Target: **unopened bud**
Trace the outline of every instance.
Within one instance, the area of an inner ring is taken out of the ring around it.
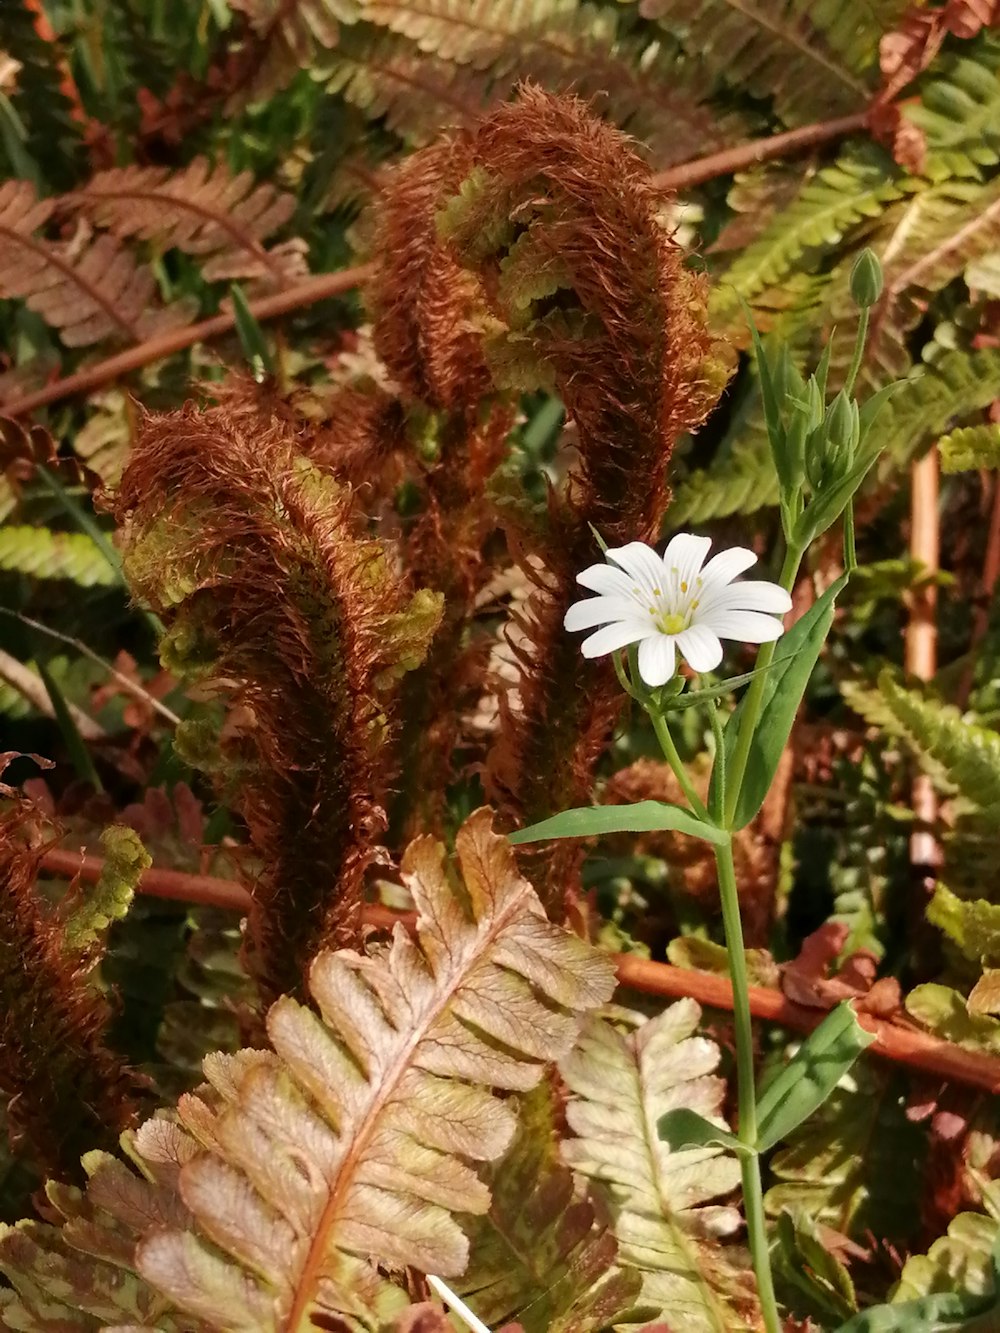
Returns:
[[[870,248],[865,248],[860,254],[853,267],[850,280],[851,297],[860,308],[867,308],[876,304],[880,297],[883,289],[883,277],[881,265],[877,257]]]

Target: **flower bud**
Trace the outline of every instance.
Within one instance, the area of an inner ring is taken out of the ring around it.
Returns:
[[[860,254],[853,267],[850,280],[851,297],[860,308],[869,308],[878,302],[883,289],[883,277],[881,265],[877,257],[871,249],[866,247]]]

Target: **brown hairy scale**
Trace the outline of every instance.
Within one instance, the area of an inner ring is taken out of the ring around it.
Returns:
[[[0,1051],[0,1090],[11,1099],[6,1105],[7,1127],[12,1142],[32,1163],[62,1179],[80,1180],[80,1155],[97,1147],[113,1152],[120,1134],[138,1119],[142,1083],[103,1042],[112,1009],[103,994],[85,979],[93,961],[67,949],[59,922],[34,888],[45,849],[35,813],[29,803],[0,781],[0,797],[12,801],[0,816]],[[0,775],[8,757],[0,755]]]

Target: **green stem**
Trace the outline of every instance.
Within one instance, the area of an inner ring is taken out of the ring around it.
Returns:
[[[852,393],[863,355],[869,320],[869,308],[862,308],[860,315],[853,358],[844,387],[848,396]]]
[[[677,751],[664,716],[650,709],[649,714],[651,718],[654,730],[662,750],[694,812],[700,818],[711,823],[707,809],[692,784],[687,774],[683,763]]]
[[[760,672],[752,681],[748,691],[733,755],[727,774],[727,786],[723,826],[730,828],[735,815],[752,742],[759,718],[767,675],[765,669],[770,666],[776,649],[776,641],[761,644],[754,668]],[[789,544],[779,579],[781,587],[790,592],[798,571],[805,549]]]
[[[755,1147],[757,1139],[757,1118],[752,1023],[749,1001],[748,984],[739,902],[731,843],[723,847],[715,847],[722,911],[732,987],[737,1073],[738,1115],[738,1138],[751,1147]],[[741,1172],[748,1238],[766,1333],[781,1333],[781,1323],[774,1292],[764,1210],[759,1157],[756,1152],[741,1157]]]

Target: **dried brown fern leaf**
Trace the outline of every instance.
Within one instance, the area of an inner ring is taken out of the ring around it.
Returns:
[[[96,1145],[113,1148],[120,1133],[135,1121],[140,1111],[141,1082],[105,1044],[104,1033],[112,1013],[107,1001],[85,978],[93,959],[68,948],[63,925],[34,888],[44,847],[40,821],[29,803],[0,781],[0,798],[10,802],[0,816],[0,1089],[8,1097],[7,1124],[12,1139],[27,1159],[64,1178],[78,1177],[80,1154]],[[0,754],[0,776],[11,756]]]
[[[419,912],[415,941],[397,926],[390,948],[371,958],[346,951],[320,954],[310,970],[310,990],[319,1013],[285,997],[272,1006],[266,1022],[273,1049],[208,1060],[209,1085],[177,1106],[185,1158],[178,1185],[198,1224],[198,1234],[177,1228],[153,1229],[138,1247],[138,1266],[145,1279],[194,1317],[249,1332],[306,1327],[359,1327],[348,1319],[368,1307],[375,1263],[454,1276],[468,1260],[469,1243],[454,1215],[482,1214],[490,1207],[490,1193],[469,1164],[498,1158],[516,1130],[515,1102],[493,1090],[526,1091],[537,1084],[552,1057],[569,1050],[585,1012],[609,997],[615,983],[610,962],[576,937],[548,923],[533,890],[518,874],[510,846],[491,832],[489,811],[480,810],[458,832],[458,875],[448,870],[441,844],[419,838],[404,855],[403,871]],[[138,1132],[139,1151],[163,1122],[153,1121]]]
[[[88,491],[96,491],[101,485],[101,477],[76,456],[59,456],[55,440],[44,426],[16,421],[10,418],[0,417],[0,473],[4,473],[8,481],[15,485],[29,479],[40,466],[55,474],[68,485],[85,487]]]
[[[169,307],[158,307],[155,300],[156,282],[150,269],[142,265],[109,234],[91,240],[81,237],[69,242],[53,242],[37,234],[53,215],[57,201],[38,199],[30,182],[13,180],[0,185],[0,298],[24,300],[46,323],[57,330],[68,347],[86,346],[108,338],[135,343],[187,321],[191,313],[181,302]]]
[[[249,171],[233,175],[223,166],[198,157],[177,172],[161,167],[127,166],[97,173],[85,187],[66,197],[71,204],[80,208],[94,223],[120,239],[136,237],[156,243],[159,248],[179,248],[204,260],[200,271],[207,280],[265,277],[271,286],[280,286],[289,276],[282,252],[268,251],[263,242],[289,220],[295,208],[295,198],[268,185],[255,185]]]
[[[383,545],[366,537],[350,491],[317,469],[297,448],[287,426],[259,412],[222,406],[199,413],[189,409],[144,421],[115,502],[124,528],[125,570],[134,590],[164,618],[169,630],[161,651],[166,664],[180,676],[213,684],[229,705],[221,736],[204,723],[180,731],[194,763],[219,771],[247,825],[264,867],[254,889],[253,966],[270,994],[301,989],[308,960],[322,945],[350,943],[358,937],[363,875],[374,856],[384,822],[381,801],[391,776],[389,704],[400,676],[420,662],[440,616],[440,599],[428,592],[409,595]]]

